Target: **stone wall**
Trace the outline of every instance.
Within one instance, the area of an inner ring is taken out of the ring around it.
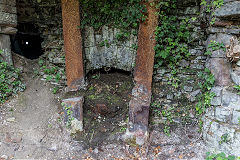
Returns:
[[[240,97],[237,92],[233,87],[233,85],[239,85],[239,80],[240,76],[239,72],[240,70],[239,66],[239,62],[232,62],[226,58],[226,52],[221,49],[220,50],[214,51],[211,57],[207,60],[206,66],[210,68],[216,79],[216,86],[211,90],[217,95],[212,101],[213,107],[209,109],[203,118],[203,137],[211,151],[220,151],[224,152],[228,154],[232,154],[240,156]],[[233,47],[235,56],[240,54],[239,37],[240,39],[240,1],[236,0],[225,0],[224,4],[221,8],[216,10],[216,22],[214,26],[207,29],[208,37],[206,48],[212,39],[213,40],[220,43],[224,43],[224,45],[228,46],[235,45],[231,47]],[[230,43],[232,38],[234,38],[235,43]]]
[[[12,34],[16,33],[16,29],[14,28],[17,24],[17,16],[16,5],[16,1],[14,0],[1,0],[0,3],[0,50],[3,51],[2,56],[4,60],[10,64],[12,64],[11,48],[10,37],[9,35]]]
[[[171,73],[172,71],[166,67],[161,67],[154,70],[154,81],[153,86],[154,99],[158,100],[161,106],[170,107],[178,107],[184,110],[186,106],[195,110],[198,95],[202,94],[198,84],[199,80],[197,73],[204,70],[206,67],[210,68],[216,79],[216,86],[211,90],[217,94],[212,102],[213,108],[208,109],[207,113],[203,118],[203,137],[211,150],[222,151],[231,154],[239,155],[240,141],[239,126],[240,97],[233,88],[233,78],[235,83],[240,82],[238,74],[238,66],[227,61],[224,51],[220,50],[214,51],[210,58],[204,55],[207,47],[211,40],[224,43],[225,45],[230,44],[230,40],[233,36],[239,39],[240,32],[239,23],[240,12],[239,9],[240,0],[225,0],[225,5],[216,11],[217,20],[214,26],[206,28],[209,17],[203,13],[203,8],[200,7],[200,1],[192,0],[179,0],[177,7],[172,13],[180,19],[196,17],[195,21],[191,20],[191,38],[193,41],[189,46],[190,57],[186,60],[182,60],[178,65],[179,72],[173,77]],[[42,46],[45,51],[45,56],[52,64],[64,66],[64,56],[61,17],[61,7],[60,0],[17,0],[18,16],[18,23],[27,23],[36,25],[41,35],[44,39]],[[137,43],[137,37],[131,36],[126,42],[117,43],[114,38],[118,31],[115,29],[104,26],[100,31],[94,31],[92,28],[86,27],[83,33],[83,46],[84,44],[86,72],[104,67],[112,67],[128,71],[130,71],[134,68],[136,51],[133,46]],[[177,87],[175,83],[168,83],[174,80],[179,83]],[[194,120],[194,115],[189,112],[189,116]],[[180,122],[182,119],[175,119],[174,122]],[[223,141],[226,136],[227,141]]]
[[[103,26],[100,31],[94,31],[92,27],[85,27],[83,35],[84,35],[83,39],[85,55],[86,68],[86,72],[91,71],[89,70],[100,69],[106,67],[110,67],[127,71],[131,71],[133,70],[135,65],[136,49],[134,49],[134,45],[135,47],[137,43],[137,36],[135,36],[131,35],[128,40],[122,41],[118,41],[116,38],[120,31],[117,29],[110,28],[106,26]]]
[[[0,26],[16,26],[17,22],[16,19],[17,21],[16,6],[16,0],[1,0],[0,3]]]
[[[18,23],[18,27],[21,32],[27,32],[25,33],[34,32],[38,32],[44,40],[42,44],[42,47],[45,53],[44,56],[52,63],[59,65],[64,65],[65,61],[64,59],[63,40],[62,28],[61,5],[61,0],[42,0],[38,1],[34,0],[17,0]],[[30,28],[27,26],[31,26]]]
[[[125,41],[117,42],[115,38],[119,31],[119,30],[111,28],[105,26],[99,31],[95,31],[90,27],[86,27],[83,31],[83,41],[86,71],[89,72],[90,70],[99,69],[106,67],[111,67],[128,71],[132,71],[135,64],[135,60],[136,50],[133,46],[137,43],[137,37],[132,35],[129,39]],[[62,28],[61,5],[61,0],[43,0],[39,1],[31,0],[17,0],[18,18],[18,24],[28,24],[33,25],[37,28],[40,33],[42,38],[44,38],[44,42],[42,43],[42,47],[45,51],[45,56],[51,63],[64,65],[63,35]],[[23,31],[24,32],[28,32],[27,30]]]
[[[167,67],[160,67],[154,70],[154,76],[154,99],[159,102],[161,106],[165,106],[167,109],[172,107],[177,108],[180,110],[184,110],[184,107],[189,106],[194,109],[196,102],[198,102],[197,96],[201,94],[201,90],[198,84],[199,80],[197,74],[205,69],[205,64],[208,56],[204,55],[206,49],[205,44],[207,37],[204,26],[205,23],[203,14],[201,12],[200,2],[193,0],[187,0],[183,2],[179,1],[177,4],[177,9],[171,14],[177,15],[180,20],[182,19],[189,18],[191,26],[190,28],[191,34],[190,32],[192,43],[188,45],[189,49],[190,57],[186,59],[182,59],[177,67],[178,71],[175,75],[175,73],[171,74],[172,70]],[[174,121],[181,122],[181,118],[179,117]],[[191,19],[195,17],[197,19],[194,21]],[[186,111],[190,109],[185,109]],[[193,118],[194,116],[190,116]],[[190,113],[187,114],[191,115]]]

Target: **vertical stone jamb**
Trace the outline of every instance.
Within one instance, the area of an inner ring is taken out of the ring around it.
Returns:
[[[134,78],[136,84],[132,91],[132,96],[131,100],[129,104],[129,119],[128,128],[126,133],[123,138],[125,139],[132,138],[136,138],[136,143],[139,145],[143,145],[147,141],[148,137],[148,127],[149,111],[151,100],[151,90],[152,80],[154,61],[155,52],[154,47],[156,42],[155,39],[155,28],[157,27],[158,23],[157,9],[153,5],[153,7],[150,6],[150,2],[146,3],[147,11],[147,20],[141,23],[140,26],[138,36],[138,47],[136,61],[136,65],[135,69]]]
[[[3,58],[4,61],[9,62],[7,63],[11,65],[13,64],[11,50],[10,34],[14,34],[17,32],[17,28],[13,28],[17,26],[17,17],[16,4],[16,0],[0,0],[0,49],[2,53],[1,53],[0,57]]]
[[[83,56],[82,41],[81,32],[79,28],[80,24],[80,12],[79,1],[77,0],[62,0],[62,13],[63,23],[64,45],[65,50],[66,66],[66,70],[67,80],[68,90],[71,91],[79,90],[79,89],[84,87],[85,82],[84,77]]]

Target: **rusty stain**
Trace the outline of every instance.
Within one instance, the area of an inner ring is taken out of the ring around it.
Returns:
[[[157,9],[150,6],[149,1],[146,5],[148,13],[147,16],[147,20],[141,23],[139,28],[138,37],[138,47],[136,61],[136,65],[135,69],[134,78],[136,84],[132,91],[132,96],[131,100],[129,104],[129,118],[128,129],[138,140],[140,137],[140,141],[136,142],[136,143],[140,142],[139,145],[142,145],[142,142],[147,140],[148,130],[149,109],[151,100],[151,90],[153,70],[155,52],[154,48],[156,43],[155,38],[155,29],[158,24],[158,16],[156,15]]]
[[[146,4],[148,12],[148,17],[146,21],[140,24],[138,35],[138,46],[135,71],[134,78],[134,80],[138,83],[145,85],[148,89],[149,90],[151,90],[152,76],[153,72],[154,58],[155,53],[154,48],[156,43],[155,38],[155,29],[158,23],[158,18],[156,14],[157,10],[156,8],[152,7],[151,8],[149,4]]]
[[[71,90],[77,90],[83,87],[85,83],[84,77],[83,56],[82,41],[81,32],[78,26],[80,26],[80,12],[79,1],[77,0],[62,0],[62,11],[63,27],[64,43],[66,62],[66,69],[67,81],[68,89]]]

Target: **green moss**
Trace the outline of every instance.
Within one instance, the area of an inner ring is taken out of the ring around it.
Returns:
[[[129,145],[133,147],[137,147],[136,138],[137,137],[132,137],[134,138],[129,138],[124,141]]]

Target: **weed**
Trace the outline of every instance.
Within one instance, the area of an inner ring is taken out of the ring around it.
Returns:
[[[210,26],[211,25],[213,25],[214,24],[216,20],[215,13],[214,11],[218,8],[222,8],[220,7],[224,4],[224,0],[213,0],[209,1],[205,0],[201,0],[201,1],[200,5],[205,6],[205,12],[210,14],[211,16]]]
[[[121,133],[125,132],[127,129],[126,127],[121,127],[120,130]]]
[[[224,51],[226,51],[226,48],[224,44],[222,43],[221,43],[214,41],[210,41],[210,45],[209,43],[207,51],[203,54],[208,55],[212,55],[212,51],[214,51],[222,49]]]
[[[58,92],[59,88],[60,87],[55,87],[52,89],[52,93],[55,94]]]
[[[205,109],[211,106],[211,100],[215,97],[215,93],[211,92],[210,91],[212,87],[213,87],[215,82],[215,78],[214,76],[209,69],[205,68],[204,72],[199,72],[198,76],[201,82],[199,82],[199,86],[201,89],[203,93],[197,98],[199,98],[199,102],[197,104],[195,108],[198,115],[201,115],[207,110]]]
[[[206,155],[206,160],[238,160],[240,159],[235,156],[231,155],[227,156],[226,154],[222,152],[217,154],[212,154],[209,152],[207,152]]]
[[[164,124],[164,128],[163,130],[166,135],[170,136],[170,125],[174,122],[173,119],[175,116],[174,112],[174,108],[173,107],[165,108],[167,107],[163,107],[159,104],[161,103],[154,102],[152,105],[153,109],[154,112],[159,116],[165,119]]]
[[[153,67],[157,68],[163,65],[167,65],[174,66],[178,65],[178,64],[181,59],[187,58],[191,55],[188,51],[188,47],[184,43],[188,44],[190,42],[189,40],[190,34],[189,30],[190,24],[188,23],[190,19],[178,20],[177,16],[169,16],[169,12],[173,9],[176,9],[176,0],[167,0],[163,2],[157,2],[156,6],[161,7],[160,12],[158,12],[160,24],[159,25],[156,29],[155,34],[156,43],[155,50],[156,53],[155,58],[155,66]]]
[[[95,79],[99,79],[100,77],[100,73],[92,75],[92,77],[90,78]]]
[[[141,2],[141,0],[124,0],[118,1],[110,0],[106,1],[90,0],[82,0],[81,3],[82,15],[81,13],[82,19],[81,28],[84,28],[84,26],[90,26],[97,30],[99,30],[103,25],[110,26],[120,29],[120,32],[116,37],[117,40],[124,40],[124,39],[129,37],[130,35],[130,29],[138,29],[138,26],[140,21],[144,21],[146,18],[144,13],[146,12],[146,8]],[[100,43],[104,46],[104,45],[108,46],[108,43],[104,42]]]
[[[15,68],[11,65],[10,65],[6,62],[5,62],[1,56],[2,53],[3,55],[3,53],[0,49],[0,104],[5,102],[11,95],[14,95],[25,90],[25,86],[22,82],[20,78],[20,70]]]
[[[236,94],[240,95],[240,85],[234,85],[234,88],[239,92]]]
[[[228,143],[230,140],[229,134],[227,133],[226,133],[221,136],[221,140],[219,142],[220,146],[222,143]]]
[[[72,106],[68,106],[64,103],[60,104],[63,106],[66,113],[65,117],[66,115],[67,117],[67,119],[66,126],[69,127],[71,126],[72,120],[74,120],[73,113],[72,109],[71,111]]]

